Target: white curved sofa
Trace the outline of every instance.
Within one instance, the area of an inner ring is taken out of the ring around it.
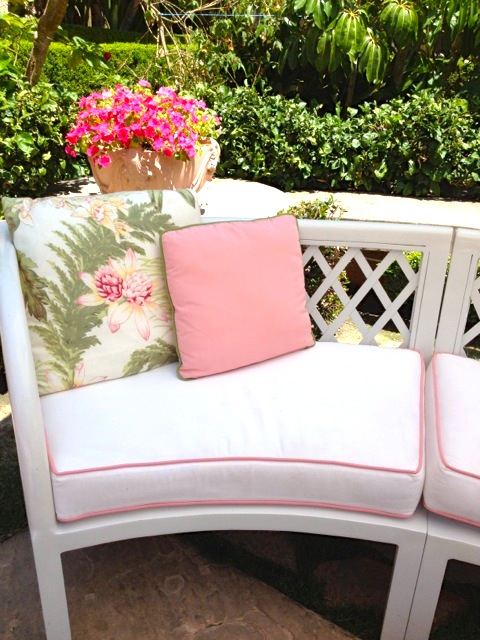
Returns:
[[[316,292],[309,296],[307,306],[323,337],[314,347],[233,371],[187,382],[178,379],[174,363],[130,376],[39,396],[15,249],[5,222],[0,222],[0,329],[28,519],[48,640],[67,640],[71,637],[61,560],[64,551],[122,539],[192,531],[231,529],[281,530],[350,537],[394,544],[397,549],[381,640],[405,639],[413,602],[415,615],[409,628],[411,640],[427,639],[429,623],[422,620],[423,595],[414,594],[421,568],[428,532],[426,512],[421,503],[425,477],[424,419],[424,370],[433,353],[453,229],[365,222],[299,221],[305,266],[315,260],[325,275]],[[394,260],[400,263],[406,283],[391,301],[379,279]],[[365,282],[350,299],[338,279],[353,259],[365,275]],[[406,349],[378,348],[374,338],[389,323],[396,324]],[[363,321],[358,308],[370,290],[385,307],[371,327]],[[320,301],[334,290],[344,309],[330,324],[322,317]],[[338,344],[335,337],[350,317],[360,328],[360,345]],[[422,252],[421,268],[415,274],[402,255],[406,251]],[[344,247],[336,266],[324,258],[321,247]],[[382,249],[386,255],[375,268],[364,256],[364,249]],[[413,304],[409,321],[399,311],[408,298]],[[477,539],[479,531],[469,526],[469,535]],[[433,586],[431,602],[438,596]]]

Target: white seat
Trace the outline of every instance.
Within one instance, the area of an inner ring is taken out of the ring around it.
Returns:
[[[41,403],[45,426],[57,518],[63,521],[148,506],[188,505],[211,503],[269,503],[326,506],[403,517],[412,516],[420,499],[423,483],[423,360],[418,352],[318,342],[315,347],[239,370],[188,382],[178,379],[174,364],[138,375],[41,397]],[[200,428],[192,429],[198,415],[204,416]],[[102,430],[98,429],[98,416],[102,416]],[[337,394],[340,383],[344,393]]]
[[[434,513],[480,526],[480,431],[478,422],[480,414],[480,363],[455,355],[442,353],[435,355],[427,372],[426,411],[426,448],[427,464],[424,494],[425,507]]]

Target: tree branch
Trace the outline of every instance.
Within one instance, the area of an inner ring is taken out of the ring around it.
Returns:
[[[38,83],[40,76],[52,38],[65,15],[68,4],[68,0],[48,0],[43,15],[39,18],[32,49],[28,63],[26,73],[29,84],[32,86]]]

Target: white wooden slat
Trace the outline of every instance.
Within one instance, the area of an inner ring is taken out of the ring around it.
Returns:
[[[480,254],[480,232],[468,229],[458,229],[455,233],[455,238],[440,319],[435,350],[465,355],[465,348],[480,332],[480,323],[476,324],[467,331],[466,324],[469,311],[472,303],[480,318],[480,296],[479,292],[480,280],[477,276]]]
[[[326,277],[308,301],[309,312],[322,333],[321,340],[335,340],[338,332],[348,319],[353,321],[362,337],[362,344],[375,344],[377,335],[390,321],[394,323],[403,340],[401,346],[420,350],[428,363],[433,351],[432,338],[435,334],[443,291],[448,258],[452,242],[453,232],[452,228],[387,223],[344,221],[322,221],[300,220],[299,225],[302,246],[306,246],[304,264],[314,259]],[[406,278],[406,284],[395,300],[391,300],[380,280],[385,271],[396,262]],[[365,277],[365,281],[351,299],[339,279],[350,260],[355,260]],[[372,326],[368,326],[361,316],[358,307],[369,292],[374,292],[385,310]],[[337,317],[330,324],[323,318],[317,306],[324,295],[330,291],[335,292],[343,308]],[[331,266],[321,253],[321,247],[343,247],[347,249],[336,265]],[[372,268],[364,254],[364,249],[377,249],[387,252],[377,268]],[[422,256],[419,272],[415,273],[406,260],[404,252],[418,251]],[[409,327],[398,311],[413,293],[414,298]]]

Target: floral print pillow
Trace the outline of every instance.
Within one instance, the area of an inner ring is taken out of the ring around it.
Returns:
[[[47,394],[101,381],[127,376],[164,365],[177,359],[172,321],[172,311],[167,292],[160,253],[160,232],[200,222],[200,211],[195,193],[189,190],[172,191],[142,191],[80,197],[24,198],[2,198],[3,209],[16,249],[40,394]]]

